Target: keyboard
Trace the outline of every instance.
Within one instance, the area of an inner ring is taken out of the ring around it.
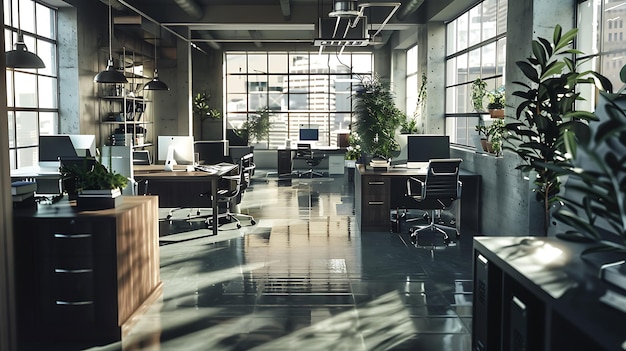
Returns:
[[[214,174],[221,170],[220,169],[220,168],[216,166],[212,165],[196,165],[195,168],[196,171],[200,171],[209,173]]]

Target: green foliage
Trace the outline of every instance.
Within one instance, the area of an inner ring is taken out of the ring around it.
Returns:
[[[346,151],[345,159],[350,160],[356,160],[360,158],[361,156],[361,145],[360,147],[361,140],[357,133],[353,132],[349,134],[348,138],[348,142],[349,144]]]
[[[503,142],[507,135],[507,130],[504,123],[503,119],[494,119],[492,123],[488,126],[481,125],[477,125],[475,128],[479,133],[485,137],[488,141],[492,143],[492,150],[496,155],[500,155],[502,151]]]
[[[207,118],[219,119],[221,116],[220,112],[216,109],[211,107],[209,104],[211,94],[205,91],[197,93],[194,97],[193,102],[193,109],[194,113],[202,118],[202,119]]]
[[[503,86],[499,88],[492,91],[486,92],[486,96],[488,97],[489,102],[487,107],[489,110],[494,109],[503,109],[505,106],[505,91]]]
[[[404,113],[397,108],[394,102],[393,95],[390,89],[389,83],[381,81],[378,77],[362,79],[360,90],[356,95],[354,101],[354,110],[355,118],[354,129],[361,138],[361,145],[363,152],[373,156],[388,159],[399,150],[399,146],[395,140],[395,132],[402,121],[406,119]]]
[[[581,98],[577,88],[578,84],[592,84],[596,82],[594,78],[604,87],[610,88],[610,81],[593,71],[577,72],[578,64],[575,64],[569,56],[581,53],[570,48],[577,33],[577,29],[573,29],[563,34],[561,28],[558,24],[554,30],[552,42],[542,37],[532,41],[532,56],[523,61],[515,62],[529,82],[513,82],[522,88],[512,93],[522,99],[516,111],[516,121],[505,125],[509,133],[506,140],[512,143],[504,148],[515,152],[523,161],[517,168],[526,172],[535,170],[537,177],[534,181],[537,200],[543,203],[545,216],[544,230],[547,235],[550,218],[551,205],[557,200],[561,184],[557,173],[552,166],[566,166],[569,161],[567,157],[568,147],[566,140],[572,139],[578,125],[597,118],[591,112],[575,111],[575,101]]]
[[[406,118],[405,120],[401,122],[400,127],[400,133],[405,134],[415,134],[419,132],[419,130],[417,126],[417,121],[413,118],[410,119]]]
[[[247,130],[248,136],[250,140],[255,140],[256,142],[260,142],[263,140],[269,140],[270,126],[270,111],[268,107],[266,107],[253,114],[248,114],[248,120],[242,125],[242,129]]]
[[[471,92],[471,99],[473,108],[475,112],[484,112],[483,101],[486,94],[486,82],[479,78],[478,78],[472,83]]]
[[[86,162],[82,165],[73,164],[68,167],[61,167],[61,174],[65,177],[73,178],[75,182],[76,191],[80,192],[83,190],[108,190],[127,187],[128,182],[128,178],[120,174],[112,172],[109,172],[105,166],[98,162],[93,163],[92,167],[86,166],[91,163]]]
[[[626,253],[626,208],[624,195],[626,191],[626,116],[624,95],[603,93],[601,98],[607,102],[599,105],[608,116],[594,127],[595,123],[578,125],[576,142],[578,147],[574,152],[574,158],[571,164],[553,170],[570,176],[567,184],[568,194],[561,199],[565,206],[558,210],[554,215],[556,219],[572,228],[558,237],[587,242],[597,242],[600,249],[616,249]],[[600,223],[617,237],[610,239],[601,235],[597,226]],[[622,70],[621,80],[626,84],[626,65]]]

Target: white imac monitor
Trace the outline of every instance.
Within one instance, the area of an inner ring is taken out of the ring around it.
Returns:
[[[173,166],[177,164],[186,165],[192,165],[194,162],[194,141],[193,136],[158,136],[158,161],[164,162],[166,166],[169,165]]]

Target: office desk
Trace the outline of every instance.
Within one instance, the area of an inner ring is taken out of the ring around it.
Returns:
[[[313,168],[315,169],[324,170],[325,166],[329,175],[338,174],[343,174],[344,172],[345,149],[342,149],[334,147],[313,147],[312,152],[317,155],[323,154],[326,156],[319,166]],[[279,176],[290,176],[294,166],[294,159],[297,149],[295,148],[289,149],[279,148],[277,151],[277,171]],[[299,161],[304,164],[304,160]],[[308,169],[308,167],[304,167],[303,169]]]
[[[418,204],[412,199],[406,196],[406,179],[410,177],[425,178],[426,173],[417,169],[397,168],[390,168],[385,171],[375,171],[370,167],[365,168],[362,164],[357,164],[355,172],[355,214],[357,223],[361,231],[371,231],[390,230],[390,213],[391,209],[419,208]],[[480,175],[461,170],[460,179],[463,184],[461,199],[455,201],[460,208],[460,216],[457,220],[463,228],[475,232],[480,232],[480,185],[481,179]]]
[[[34,180],[37,184],[37,189],[36,193],[41,194],[50,194],[54,195],[63,194],[62,177],[59,171],[52,171],[49,169],[44,170],[37,166],[34,166],[10,170],[10,176],[12,181],[21,180]]]
[[[211,203],[213,222],[214,224],[212,228],[213,234],[217,235],[218,212],[217,187],[219,178],[235,169],[238,166],[233,164],[222,168],[218,173],[211,173],[200,171],[185,171],[185,166],[181,166],[175,167],[175,170],[170,172],[164,171],[163,165],[138,165],[134,166],[134,178],[140,185],[145,186],[145,181],[147,181],[147,190],[149,194],[159,196],[159,207],[206,207],[207,203],[207,199],[199,194],[209,188],[212,196]]]

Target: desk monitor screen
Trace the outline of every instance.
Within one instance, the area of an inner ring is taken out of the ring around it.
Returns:
[[[313,128],[303,128],[299,129],[299,140],[302,141],[318,141],[319,139],[319,129]]]
[[[40,167],[48,167],[58,168],[60,164],[59,159],[63,158],[92,157],[96,157],[95,135],[41,135],[39,138],[39,163]]]
[[[450,157],[449,136],[445,135],[410,135],[407,139],[407,168],[426,168],[430,159],[446,159]]]
[[[188,165],[192,165],[194,161],[194,141],[193,136],[158,136],[158,161],[168,162],[169,161],[175,161],[175,164]]]

